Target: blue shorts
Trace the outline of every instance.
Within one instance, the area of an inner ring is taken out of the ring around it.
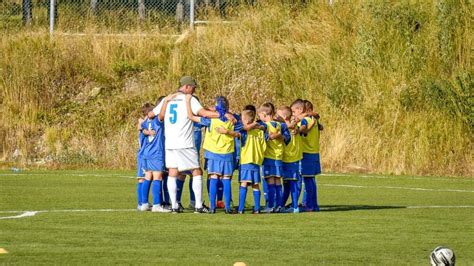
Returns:
[[[161,172],[165,170],[165,164],[163,160],[149,159],[145,159],[144,162],[144,169],[147,171],[161,171]]]
[[[258,165],[254,164],[244,164],[240,166],[240,169],[239,182],[248,182],[254,184],[259,184],[261,181],[260,171],[260,167]]]
[[[313,177],[321,173],[320,159],[320,155],[319,154],[315,154],[303,153],[303,158],[301,161],[301,175],[304,177]]]
[[[283,162],[283,167],[282,165],[283,171],[283,179],[286,181],[295,180],[296,182],[299,178],[300,174],[300,161],[296,161],[298,162],[287,163]]]
[[[233,162],[231,161],[216,160],[212,159],[207,159],[207,169],[208,175],[217,174],[215,175],[226,176],[230,176],[230,178],[233,174],[234,168]]]
[[[137,178],[143,178],[145,177],[144,160],[143,158],[139,157],[137,157]]]
[[[273,177],[282,177],[283,172],[282,167],[282,161],[280,160],[276,160],[265,158],[263,162],[262,168],[263,176],[264,178]]]

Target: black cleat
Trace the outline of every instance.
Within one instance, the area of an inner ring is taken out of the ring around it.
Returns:
[[[214,209],[209,209],[208,215],[209,214],[215,214],[216,212],[216,210]]]
[[[185,209],[181,202],[178,203],[178,208],[179,212],[183,212]]]
[[[201,208],[195,208],[195,209],[194,213],[208,213],[210,212],[209,208],[207,208],[203,203],[203,207]]]
[[[177,209],[171,209],[171,213],[174,214],[181,213],[182,211],[181,212],[179,208]]]
[[[234,209],[226,209],[225,212],[225,214],[237,214],[237,211]]]

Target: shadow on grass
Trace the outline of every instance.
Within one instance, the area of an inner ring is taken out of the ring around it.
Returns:
[[[406,206],[383,206],[363,205],[320,205],[320,211],[323,212],[347,211],[364,210],[372,210],[391,209],[395,209],[406,208]]]

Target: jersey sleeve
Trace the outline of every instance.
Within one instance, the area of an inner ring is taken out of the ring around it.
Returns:
[[[192,97],[191,100],[191,109],[194,115],[197,115],[200,110],[204,108],[202,106],[199,102],[195,97]]]
[[[288,145],[291,140],[291,134],[289,130],[287,125],[285,123],[281,123],[281,133],[284,139],[285,144]]]
[[[235,125],[234,123],[234,131],[238,132],[242,130],[243,130],[243,124],[241,118],[238,114],[233,114],[237,121]]]
[[[160,113],[162,106],[164,102],[164,98],[153,110],[154,115],[156,116]]]
[[[303,119],[302,121],[301,119],[301,126],[308,126],[308,122],[307,119]]]
[[[201,116],[200,121],[201,119],[200,124],[205,127],[210,127],[211,123],[211,119],[202,117]]]

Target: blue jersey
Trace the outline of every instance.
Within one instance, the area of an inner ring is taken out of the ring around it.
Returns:
[[[202,142],[202,133],[201,129],[205,127],[205,125],[195,122],[193,123],[194,129],[194,140],[196,149],[199,155],[200,151]]]
[[[146,145],[146,138],[147,136],[143,134],[143,128],[140,129],[138,138],[139,144],[139,148],[137,152],[137,157],[140,158],[143,156],[144,149]],[[141,127],[142,127],[146,120],[142,122]]]
[[[143,158],[148,160],[152,160],[159,159],[164,160],[165,151],[165,147],[164,142],[165,142],[164,131],[164,123],[159,121],[156,116],[153,120],[147,119],[142,125],[142,129],[153,130],[157,133],[155,135],[151,135],[146,137],[146,143],[143,154]]]
[[[240,148],[241,144],[239,138],[235,138],[234,141],[234,157],[237,162],[240,158]],[[234,126],[234,131],[239,132],[243,129],[243,124],[241,118],[242,117],[238,114],[233,114],[237,121],[235,125]]]

